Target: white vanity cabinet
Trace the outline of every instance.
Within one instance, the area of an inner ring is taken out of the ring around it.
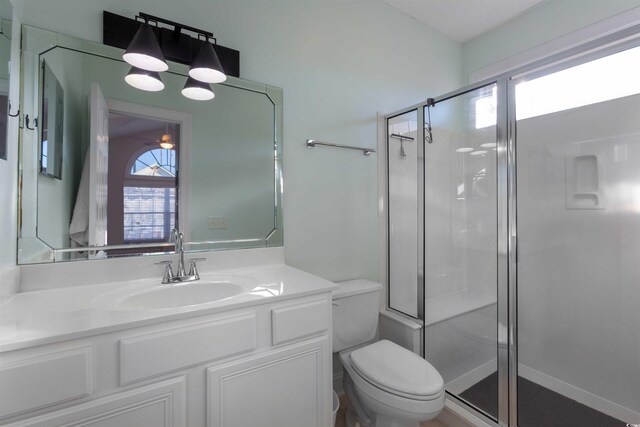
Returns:
[[[21,426],[47,426],[154,427],[158,426],[221,427],[306,427],[331,425],[331,292],[327,291],[302,297],[276,301],[204,315],[164,317],[132,328],[92,335],[88,332],[81,338],[0,353],[0,425]]]

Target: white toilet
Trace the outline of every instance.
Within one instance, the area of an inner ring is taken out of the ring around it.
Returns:
[[[436,418],[443,408],[445,399],[443,379],[437,370],[423,358],[406,349],[386,340],[368,344],[375,336],[377,328],[381,285],[364,279],[358,279],[340,283],[338,289],[333,291],[333,352],[340,352],[340,358],[343,368],[343,385],[349,401],[347,413],[347,426],[355,427],[357,421],[361,427],[418,427],[420,422]]]

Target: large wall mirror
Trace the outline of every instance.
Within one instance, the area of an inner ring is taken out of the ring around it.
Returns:
[[[282,142],[282,89],[230,77],[225,83],[214,85],[215,99],[208,101],[195,101],[180,95],[187,73],[187,66],[170,63],[170,70],[162,74],[165,89],[159,92],[145,92],[128,85],[124,79],[130,67],[121,60],[122,50],[30,27],[23,27],[22,95],[25,112],[32,119],[22,130],[20,208],[19,263],[55,262],[171,252],[175,249],[169,241],[171,229],[178,228],[184,233],[188,251],[273,246],[282,245],[282,189],[281,164]]]

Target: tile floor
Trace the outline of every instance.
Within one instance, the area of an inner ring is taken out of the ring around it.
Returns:
[[[519,398],[518,411],[519,426],[526,427],[624,427],[625,423],[580,403],[523,378],[519,376],[518,383],[518,394]],[[461,397],[495,417],[497,413],[497,374],[494,373],[461,393]]]

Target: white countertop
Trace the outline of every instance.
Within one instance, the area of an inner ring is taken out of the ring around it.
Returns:
[[[167,285],[161,285],[159,277],[104,284],[67,287],[18,293],[0,305],[0,352],[8,351],[152,324],[160,322],[210,314],[244,307],[274,301],[327,292],[337,287],[334,283],[283,264],[275,264],[208,272],[201,275],[201,281],[227,279],[242,286],[242,293],[226,299],[203,304],[174,308],[136,310],[119,308],[118,302],[129,296]]]

